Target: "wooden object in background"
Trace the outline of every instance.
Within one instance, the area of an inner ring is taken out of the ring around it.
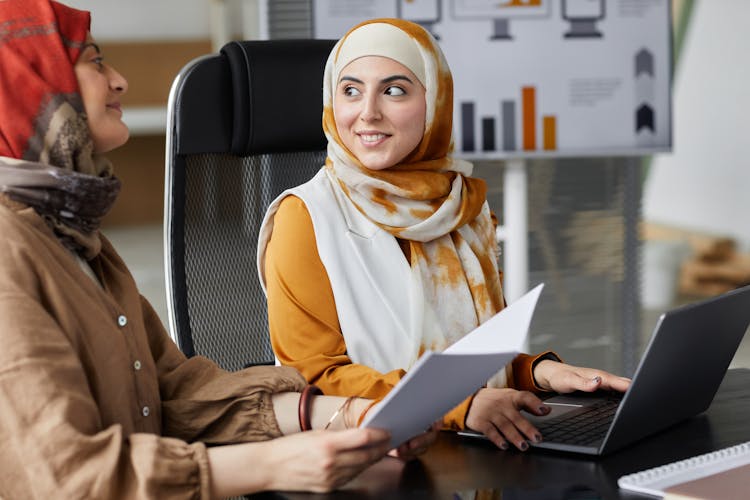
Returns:
[[[100,44],[105,60],[125,76],[129,84],[129,89],[123,100],[123,106],[166,106],[169,90],[176,75],[188,62],[197,57],[211,53],[211,45],[209,40],[189,40],[187,41],[153,41],[121,42],[108,41]]]
[[[123,107],[166,107],[168,96],[173,80],[182,68],[193,59],[211,52],[210,40],[185,41],[116,42],[106,41],[100,44],[105,60],[128,79],[128,91],[122,99]],[[165,135],[161,132],[145,135],[131,135],[129,143],[105,155],[114,163],[115,173],[123,183],[120,195],[112,210],[103,221],[104,226],[124,226],[161,224],[163,219],[164,189]]]
[[[692,258],[683,263],[680,274],[679,289],[681,294],[696,296],[711,296],[723,293],[750,283],[750,255],[737,253],[734,240],[723,238],[715,241],[714,244],[697,250]]]
[[[165,155],[165,135],[160,135],[131,137],[127,144],[105,155],[113,163],[115,174],[122,182],[121,192],[112,209],[103,221],[103,226],[124,226],[161,224],[163,220]]]
[[[691,252],[681,264],[678,288],[678,293],[686,297],[707,297],[717,295],[750,283],[750,254],[744,254],[738,251],[734,240],[725,236],[681,229],[671,226],[648,223],[643,223],[641,227],[641,236],[643,240],[683,241],[689,244]]]

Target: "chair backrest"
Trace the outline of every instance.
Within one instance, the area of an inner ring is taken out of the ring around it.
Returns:
[[[236,370],[252,364],[273,364],[274,358],[268,335],[266,300],[258,281],[256,266],[256,251],[259,226],[268,205],[281,191],[309,180],[324,162],[326,142],[321,128],[323,72],[326,58],[334,44],[333,40],[275,40],[228,43],[219,53],[193,60],[180,73],[171,87],[168,109],[165,196],[165,270],[169,324],[172,337],[187,356],[205,355],[226,369]]]

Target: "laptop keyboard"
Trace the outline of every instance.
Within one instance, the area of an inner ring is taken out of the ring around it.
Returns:
[[[612,398],[603,400],[589,406],[570,411],[564,414],[549,420],[537,423],[536,426],[541,433],[545,441],[585,446],[598,444],[603,438],[609,428],[620,402],[620,398]]]

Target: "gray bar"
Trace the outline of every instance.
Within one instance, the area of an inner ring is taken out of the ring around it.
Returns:
[[[475,151],[475,146],[474,114],[475,114],[473,102],[463,102],[461,105],[461,118],[462,140],[462,151]]]
[[[495,138],[495,118],[491,117],[483,117],[482,120],[482,151],[496,151]]]
[[[511,100],[505,100],[501,102],[503,150],[506,151],[516,151],[515,109],[516,103]]]

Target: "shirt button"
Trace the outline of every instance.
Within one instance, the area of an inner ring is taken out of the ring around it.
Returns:
[[[117,319],[119,326],[123,327],[126,326],[127,322],[127,320],[126,316],[122,315],[120,315]]]
[[[134,369],[137,371],[141,369],[141,362],[138,360],[136,360],[133,365]]]
[[[142,409],[142,414],[144,417],[148,417],[150,413],[150,410],[148,406],[144,406]]]

